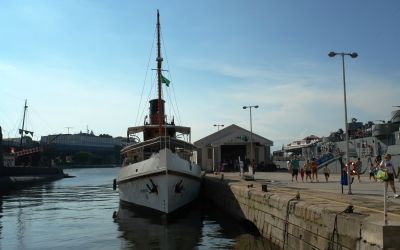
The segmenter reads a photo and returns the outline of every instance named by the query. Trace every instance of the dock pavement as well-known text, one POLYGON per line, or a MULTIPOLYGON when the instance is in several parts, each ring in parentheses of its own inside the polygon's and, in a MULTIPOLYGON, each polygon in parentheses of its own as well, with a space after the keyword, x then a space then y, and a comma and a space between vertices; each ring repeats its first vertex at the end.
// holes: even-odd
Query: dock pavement
MULTIPOLYGON (((361 182, 358 181, 356 175, 351 187, 352 194, 348 195, 348 186, 343 186, 343 194, 339 174, 331 174, 327 183, 323 174, 318 175, 318 181, 308 182, 302 182, 299 174, 298 181, 295 180, 292 182, 291 174, 287 172, 257 172, 254 176, 254 180, 245 180, 240 177, 238 172, 226 172, 221 173, 206 174, 210 177, 221 178, 222 173, 225 182, 231 182, 235 185, 242 185, 248 188, 262 189, 261 185, 266 184, 267 192, 272 192, 283 195, 296 196, 299 192, 301 200, 313 200, 319 204, 323 203, 332 204, 333 207, 346 207, 352 204, 355 213, 359 213, 368 214, 374 217, 374 220, 384 220, 384 183, 379 181, 377 182, 369 180, 369 176, 365 175, 361 177, 361 182)), ((388 186, 387 211, 389 224, 394 225, 400 225, 400 198, 394 198, 390 185, 388 186)), ((396 178, 395 185, 397 193, 400 193, 400 182, 396 178)))

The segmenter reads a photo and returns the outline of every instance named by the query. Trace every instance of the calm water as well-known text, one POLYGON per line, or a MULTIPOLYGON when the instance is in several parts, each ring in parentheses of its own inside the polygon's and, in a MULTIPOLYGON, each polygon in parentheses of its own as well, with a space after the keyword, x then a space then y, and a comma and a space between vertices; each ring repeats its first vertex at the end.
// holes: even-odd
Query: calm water
POLYGON ((243 227, 231 218, 226 216, 216 208, 200 203, 188 212, 181 214, 175 218, 157 217, 151 214, 138 213, 130 208, 120 207, 119 203, 118 192, 112 189, 112 181, 118 170, 114 168, 102 169, 76 169, 64 171, 77 178, 69 178, 16 191, 0 197, 0 249, 86 249, 215 249, 274 249, 266 240, 248 233, 243 227), (119 212, 118 219, 113 219, 114 210, 119 212))

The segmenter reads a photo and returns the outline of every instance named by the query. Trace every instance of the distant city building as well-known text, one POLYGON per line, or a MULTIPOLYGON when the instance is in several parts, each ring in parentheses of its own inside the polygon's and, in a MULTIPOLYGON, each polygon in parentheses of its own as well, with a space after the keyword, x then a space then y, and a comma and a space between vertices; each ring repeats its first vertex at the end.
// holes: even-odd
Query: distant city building
POLYGON ((31 137, 27 136, 24 136, 21 142, 21 137, 17 138, 3 138, 3 144, 6 148, 13 147, 16 149, 19 149, 21 145, 24 148, 34 147, 39 145, 39 143, 38 141, 34 141, 31 137), (22 144, 20 143, 22 142, 22 144))
POLYGON ((126 143, 126 138, 120 137, 113 138, 112 136, 106 135, 101 135, 97 136, 93 134, 81 133, 77 134, 62 134, 54 135, 42 136, 40 142, 41 145, 47 145, 51 147, 67 148, 72 149, 75 151, 83 150, 96 151, 102 151, 112 149, 116 147, 123 147, 126 143))
POLYGON ((2 150, 5 158, 3 160, 5 166, 16 165, 34 165, 47 166, 73 164, 120 164, 120 151, 127 143, 127 138, 121 137, 113 137, 106 134, 102 134, 97 136, 92 133, 66 134, 61 134, 42 136, 40 141, 35 141, 27 135, 22 138, 3 138, 2 145, 2 150))
POLYGON ((120 161, 120 151, 123 146, 127 144, 127 139, 122 137, 113 138, 112 136, 103 134, 97 136, 92 133, 81 133, 77 134, 62 134, 43 136, 41 137, 40 144, 44 150, 45 160, 51 164, 61 165, 78 164, 82 165, 104 164, 118 164, 120 161))

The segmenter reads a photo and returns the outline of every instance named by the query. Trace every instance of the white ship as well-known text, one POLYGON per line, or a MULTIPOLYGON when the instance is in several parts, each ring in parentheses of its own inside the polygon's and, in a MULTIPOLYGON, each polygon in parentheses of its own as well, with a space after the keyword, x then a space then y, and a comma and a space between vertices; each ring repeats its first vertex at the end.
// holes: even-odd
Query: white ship
POLYGON ((148 124, 145 120, 144 126, 129 127, 127 133, 128 139, 133 137, 139 138, 136 134, 143 133, 143 142, 130 144, 121 150, 124 161, 117 178, 117 182, 119 189, 120 200, 123 202, 153 209, 168 214, 189 203, 197 198, 200 190, 201 172, 201 168, 191 160, 195 148, 190 142, 190 127, 176 126, 173 120, 168 123, 164 112, 164 105, 165 101, 162 98, 162 83, 165 83, 165 79, 162 75, 162 61, 160 45, 160 27, 159 14, 157 11, 157 30, 158 44, 157 68, 158 98, 150 101, 150 120, 148 124), (177 138, 187 138, 183 140, 177 138))

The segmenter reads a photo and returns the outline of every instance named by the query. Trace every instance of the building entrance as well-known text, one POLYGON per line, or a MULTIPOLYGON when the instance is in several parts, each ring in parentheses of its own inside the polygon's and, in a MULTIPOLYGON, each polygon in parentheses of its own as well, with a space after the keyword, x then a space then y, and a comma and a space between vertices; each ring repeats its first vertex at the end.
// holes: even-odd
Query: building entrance
POLYGON ((244 145, 221 145, 221 159, 225 164, 225 171, 239 171, 238 166, 239 168, 238 164, 235 164, 239 157, 240 155, 240 159, 244 162, 246 153, 246 146, 244 145))

